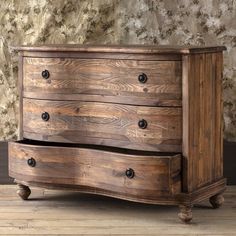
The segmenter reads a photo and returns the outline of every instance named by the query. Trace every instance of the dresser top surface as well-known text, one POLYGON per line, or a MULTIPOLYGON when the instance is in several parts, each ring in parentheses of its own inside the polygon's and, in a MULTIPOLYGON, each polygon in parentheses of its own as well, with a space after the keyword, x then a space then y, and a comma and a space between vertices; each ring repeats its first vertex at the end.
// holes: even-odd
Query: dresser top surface
POLYGON ((204 47, 196 46, 185 46, 163 45, 106 45, 101 45, 79 44, 49 44, 47 45, 32 45, 12 46, 11 49, 18 51, 27 51, 50 52, 82 52, 105 53, 129 53, 160 54, 181 54, 200 53, 220 51, 226 50, 226 47, 222 46, 202 46, 204 47))

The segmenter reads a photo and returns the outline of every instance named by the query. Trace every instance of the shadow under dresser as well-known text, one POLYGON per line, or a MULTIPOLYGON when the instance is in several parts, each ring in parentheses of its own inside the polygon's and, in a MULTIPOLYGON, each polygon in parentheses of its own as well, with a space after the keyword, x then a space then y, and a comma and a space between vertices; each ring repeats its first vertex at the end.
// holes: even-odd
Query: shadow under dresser
POLYGON ((44 45, 42 46, 21 46, 12 48, 18 51, 19 57, 20 128, 20 141, 9 142, 9 174, 19 186, 18 195, 26 201, 31 192, 29 186, 52 188, 74 189, 84 192, 104 195, 143 203, 179 205, 180 209, 179 218, 186 223, 192 220, 192 205, 207 198, 215 209, 221 206, 224 200, 223 195, 227 181, 223 177, 222 144, 222 79, 223 61, 222 52, 226 47, 183 47, 131 45, 127 46, 109 45, 44 45))

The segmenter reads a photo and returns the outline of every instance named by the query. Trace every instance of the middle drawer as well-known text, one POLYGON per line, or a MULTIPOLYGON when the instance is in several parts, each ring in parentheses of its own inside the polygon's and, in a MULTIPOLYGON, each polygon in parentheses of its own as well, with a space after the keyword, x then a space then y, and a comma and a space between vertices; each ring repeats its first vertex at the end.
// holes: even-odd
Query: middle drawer
POLYGON ((182 130, 181 126, 182 108, 151 107, 137 106, 93 102, 61 101, 39 100, 23 98, 23 134, 24 138, 46 141, 79 143, 100 145, 150 151, 175 152, 181 152, 182 130))

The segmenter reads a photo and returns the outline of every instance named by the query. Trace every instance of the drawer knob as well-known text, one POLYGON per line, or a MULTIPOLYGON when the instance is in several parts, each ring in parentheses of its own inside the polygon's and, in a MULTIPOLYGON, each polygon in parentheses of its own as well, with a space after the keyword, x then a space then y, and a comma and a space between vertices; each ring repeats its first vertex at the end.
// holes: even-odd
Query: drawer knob
POLYGON ((27 160, 27 164, 32 167, 35 167, 36 163, 35 159, 33 158, 31 158, 27 160))
POLYGON ((142 83, 146 83, 147 79, 148 79, 146 74, 143 73, 139 75, 138 78, 139 82, 142 83))
POLYGON ((44 70, 43 72, 42 70, 42 76, 44 79, 48 79, 50 76, 50 74, 48 70, 44 70))
POLYGON ((49 120, 50 116, 48 112, 44 112, 44 114, 43 112, 41 116, 42 120, 47 121, 49 120))
POLYGON ((142 119, 143 120, 139 120, 138 125, 140 128, 145 129, 146 129, 148 124, 146 120, 142 119))
POLYGON ((127 169, 125 173, 128 178, 132 179, 135 175, 135 173, 133 169, 132 168, 128 168, 130 169, 127 169))

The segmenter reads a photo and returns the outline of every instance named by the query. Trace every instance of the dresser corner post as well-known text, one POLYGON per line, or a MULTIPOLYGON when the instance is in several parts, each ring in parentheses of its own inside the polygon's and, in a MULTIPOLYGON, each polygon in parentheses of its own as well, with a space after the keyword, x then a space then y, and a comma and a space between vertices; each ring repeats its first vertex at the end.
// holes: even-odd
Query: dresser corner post
POLYGON ((23 93, 22 95, 23 91, 23 53, 24 52, 20 51, 18 53, 18 85, 19 103, 20 112, 19 115, 19 140, 22 140, 23 138, 23 93))
POLYGON ((182 55, 182 110, 183 114, 182 123, 182 128, 183 132, 182 137, 182 154, 183 158, 182 165, 183 176, 182 187, 183 192, 186 193, 192 191, 192 184, 191 180, 192 176, 191 175, 192 173, 190 168, 188 167, 192 166, 192 159, 190 151, 190 142, 189 138, 190 132, 190 105, 189 96, 191 92, 190 89, 190 85, 189 76, 191 72, 191 64, 190 55, 186 54, 182 55))

